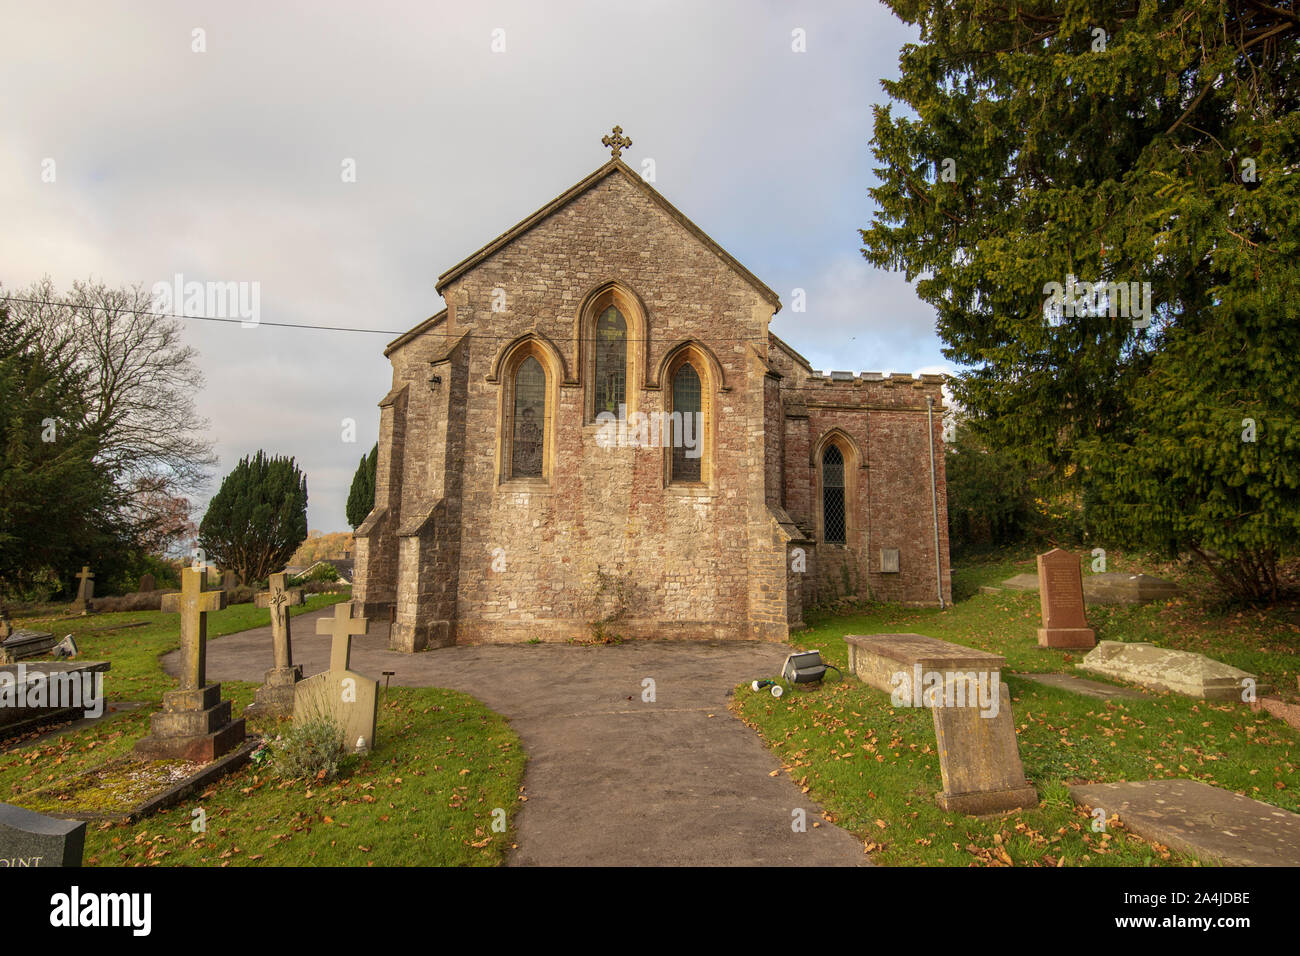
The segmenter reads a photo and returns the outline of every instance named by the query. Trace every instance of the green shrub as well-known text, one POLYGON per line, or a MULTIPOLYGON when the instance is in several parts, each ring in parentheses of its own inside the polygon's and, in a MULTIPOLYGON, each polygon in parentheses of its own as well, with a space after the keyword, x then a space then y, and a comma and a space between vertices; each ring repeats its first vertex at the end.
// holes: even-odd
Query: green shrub
POLYGON ((335 778, 346 753, 343 741, 343 729, 329 716, 318 716, 302 720, 295 720, 291 728, 272 744, 274 770, 279 777, 288 780, 303 779, 326 782, 335 778))

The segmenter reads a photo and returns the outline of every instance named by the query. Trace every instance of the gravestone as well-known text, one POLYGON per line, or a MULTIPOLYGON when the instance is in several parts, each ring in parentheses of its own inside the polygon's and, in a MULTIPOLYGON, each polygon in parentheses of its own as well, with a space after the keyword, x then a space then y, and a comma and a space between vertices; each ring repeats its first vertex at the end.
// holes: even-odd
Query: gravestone
MULTIPOLYGON (((999 705, 995 712, 989 713, 969 704, 965 706, 933 706, 932 710, 944 790, 937 795, 937 801, 944 810, 974 815, 997 813, 1015 809, 1037 807, 1037 791, 1027 782, 1019 753, 1009 691, 1006 685, 998 682, 999 705)), ((945 700, 958 699, 946 686, 962 678, 959 672, 945 674, 945 700)))
POLYGON ((1082 669, 1157 690, 1171 691, 1200 699, 1243 700, 1244 691, 1249 688, 1259 695, 1270 689, 1258 682, 1255 675, 1197 653, 1160 647, 1147 643, 1126 643, 1114 641, 1103 641, 1077 665, 1082 669))
POLYGON ((51 652, 56 642, 54 634, 28 629, 20 629, 13 632, 0 643, 0 664, 11 664, 24 659, 43 656, 51 652))
POLYGON ((1095 631, 1088 627, 1084 611, 1082 578, 1079 557, 1058 548, 1037 557, 1042 625, 1038 630, 1038 646, 1048 648, 1093 648, 1096 643, 1095 631))
POLYGON ((0 664, 0 738, 10 737, 44 725, 95 716, 104 710, 102 674, 110 670, 110 661, 55 662, 43 661, 35 664, 0 664))
POLYGON ((239 586, 239 582, 238 575, 233 570, 226 570, 221 577, 221 590, 225 591, 229 591, 233 590, 239 586))
POLYGON ((342 728, 345 746, 350 752, 365 752, 375 747, 379 682, 349 670, 351 639, 353 635, 365 635, 369 628, 365 618, 351 618, 351 603, 343 602, 334 606, 334 617, 317 620, 317 633, 332 635, 330 670, 302 680, 296 684, 293 711, 294 722, 322 716, 330 718, 342 728))
MULTIPOLYGON (((285 592, 288 607, 302 606, 305 602, 303 587, 286 587, 285 592)), ((259 609, 268 609, 270 605, 271 591, 255 593, 254 600, 254 606, 259 609)), ((290 576, 285 573, 286 580, 290 576)))
POLYGON ((12 623, 6 610, 0 607, 0 641, 7 639, 13 632, 12 623))
POLYGON ((1000 680, 1005 657, 917 634, 846 635, 850 670, 867 684, 888 693, 903 706, 930 706, 938 745, 943 789, 935 798, 945 810, 977 815, 1037 806, 1039 798, 1023 773, 1008 689, 1000 680), (996 679, 997 703, 978 701, 971 691, 983 679, 986 690, 992 691, 996 679))
POLYGON ((185 569, 181 572, 182 588, 180 599, 182 667, 179 689, 164 693, 163 709, 151 717, 151 735, 135 743, 135 752, 146 759, 178 759, 208 763, 237 747, 245 738, 245 720, 231 720, 231 702, 220 698, 220 684, 206 682, 206 614, 225 607, 225 592, 205 590, 206 570, 185 569))
POLYGON ((80 582, 77 596, 72 605, 71 609, 74 613, 87 614, 93 610, 94 575, 88 566, 83 566, 82 570, 77 576, 80 582))
POLYGON ((138 593, 149 592, 156 590, 156 584, 154 576, 149 573, 145 573, 140 577, 137 591, 138 593))
POLYGON ((1166 600, 1175 596, 1180 592, 1180 588, 1172 582, 1146 574, 1130 574, 1123 571, 1091 574, 1084 578, 1083 588, 1086 602, 1093 605, 1134 605, 1166 600))
POLYGON ((27 867, 81 867, 87 822, 52 818, 12 805, 0 803, 0 868, 27 867))
POLYGON ((269 583, 270 590, 257 597, 265 597, 270 610, 274 659, 273 667, 265 672, 264 683, 256 692, 255 701, 244 710, 245 716, 289 716, 294 712, 295 686, 302 678, 302 666, 292 664, 291 619, 288 610, 291 603, 290 593, 285 586, 286 574, 270 574, 269 583))

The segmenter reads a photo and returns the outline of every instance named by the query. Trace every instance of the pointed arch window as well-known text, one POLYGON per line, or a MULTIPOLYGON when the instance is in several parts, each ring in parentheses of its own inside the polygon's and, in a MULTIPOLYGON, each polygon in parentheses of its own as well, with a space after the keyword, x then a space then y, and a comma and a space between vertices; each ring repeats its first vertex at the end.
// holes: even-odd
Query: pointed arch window
POLYGON ((627 323, 621 312, 612 305, 600 315, 595 327, 594 358, 594 415, 603 412, 620 413, 620 407, 626 405, 627 365, 627 323))
POLYGON ((510 458, 510 478, 543 477, 543 454, 546 419, 546 373, 537 358, 530 355, 519 364, 514 378, 512 444, 510 458))
POLYGON ((830 544, 846 544, 846 513, 844 456, 836 444, 830 443, 825 448, 822 455, 822 502, 823 542, 830 544))
POLYGON ((701 481, 701 464, 703 445, 703 414, 701 378, 690 361, 685 361, 674 373, 672 381, 672 401, 671 416, 672 440, 670 481, 692 483, 701 481))

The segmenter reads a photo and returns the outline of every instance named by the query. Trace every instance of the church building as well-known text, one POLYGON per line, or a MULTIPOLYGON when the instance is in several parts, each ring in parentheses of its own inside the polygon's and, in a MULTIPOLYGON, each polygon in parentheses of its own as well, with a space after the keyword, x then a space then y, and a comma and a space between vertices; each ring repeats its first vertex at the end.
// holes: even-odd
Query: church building
POLYGON ((355 534, 354 600, 368 617, 387 621, 395 604, 391 646, 407 652, 466 643, 589 640, 593 637, 786 640, 809 606, 849 597, 934 606, 951 602, 941 414, 943 377, 815 371, 797 351, 768 330, 780 298, 619 158, 630 143, 615 126, 608 163, 440 276, 436 287, 447 307, 387 345, 393 386, 382 399, 375 507, 355 534))

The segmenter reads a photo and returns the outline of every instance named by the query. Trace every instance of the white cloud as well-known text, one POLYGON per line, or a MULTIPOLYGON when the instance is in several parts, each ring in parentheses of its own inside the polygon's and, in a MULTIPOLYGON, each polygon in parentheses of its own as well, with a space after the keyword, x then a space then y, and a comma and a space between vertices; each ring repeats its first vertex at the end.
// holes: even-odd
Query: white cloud
MULTIPOLYGON (((263 320, 403 331, 439 309, 435 277, 596 168, 608 157, 598 140, 617 122, 631 135, 630 165, 652 156, 663 193, 789 303, 791 287, 808 289, 808 315, 781 314, 772 328, 820 366, 902 370, 940 362, 931 315, 900 278, 867 268, 856 231, 871 219, 870 103, 881 101, 879 77, 896 74, 898 48, 915 37, 882 7, 841 1, 807 10, 776 3, 506 3, 489 6, 224 3, 216 6, 100 0, 13 8, 5 16, 10 46, 0 64, 0 87, 10 93, 0 150, 0 200, 7 226, 0 234, 0 281, 12 290, 49 272, 61 288, 92 274, 116 285, 186 278, 261 282, 263 320), (506 28, 507 53, 490 53, 491 29, 506 28), (808 53, 790 52, 790 31, 807 30, 808 53), (57 183, 39 182, 45 156, 58 162, 57 183), (207 53, 190 52, 193 28, 206 29, 207 53), (343 158, 357 161, 357 183, 340 182, 343 158)), ((199 398, 226 470, 257 448, 296 456, 308 475, 311 527, 340 530, 351 473, 378 433, 378 402, 390 385, 383 334, 307 332, 192 322, 186 336, 200 351, 206 384, 199 398), (340 443, 337 422, 346 415, 358 421, 357 445, 340 443)))

